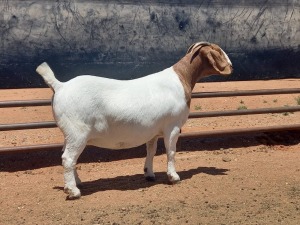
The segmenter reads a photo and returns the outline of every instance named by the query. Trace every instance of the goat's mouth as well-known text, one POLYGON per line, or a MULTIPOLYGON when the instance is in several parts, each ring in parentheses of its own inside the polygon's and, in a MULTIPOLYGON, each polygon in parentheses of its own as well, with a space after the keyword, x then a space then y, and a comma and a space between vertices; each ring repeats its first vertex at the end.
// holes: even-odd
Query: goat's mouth
POLYGON ((233 70, 232 64, 231 66, 230 64, 226 66, 225 69, 219 74, 226 76, 230 76, 233 72, 234 68, 233 70))
POLYGON ((234 71, 233 67, 232 66, 231 64, 230 67, 230 72, 231 70, 230 74, 227 75, 231 75, 234 71))

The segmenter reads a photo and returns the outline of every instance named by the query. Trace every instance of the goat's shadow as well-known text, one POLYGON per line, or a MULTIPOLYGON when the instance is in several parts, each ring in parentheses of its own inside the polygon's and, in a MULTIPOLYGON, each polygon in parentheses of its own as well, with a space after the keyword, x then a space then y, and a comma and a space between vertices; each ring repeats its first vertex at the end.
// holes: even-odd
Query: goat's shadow
MULTIPOLYGON (((276 132, 265 134, 238 136, 234 136, 214 138, 195 138, 191 139, 187 138, 180 139, 177 146, 177 151, 210 151, 233 148, 246 148, 250 146, 257 146, 262 144, 267 145, 283 145, 287 146, 299 144, 300 142, 300 131, 285 131, 281 132, 276 132)), ((0 171, 12 172, 29 170, 60 165, 61 165, 61 147, 47 151, 27 152, 19 152, 16 154, 11 154, 1 155, 0 160, 0 171)), ((79 163, 102 162, 108 162, 136 158, 144 158, 146 155, 146 147, 144 145, 138 147, 124 150, 111 150, 89 146, 82 154, 79 159, 79 163)), ((165 154, 165 148, 162 140, 158 141, 157 155, 165 154)))
MULTIPOLYGON (((102 178, 92 181, 83 181, 81 187, 80 187, 82 195, 85 196, 93 194, 98 192, 112 190, 126 191, 129 190, 137 190, 150 187, 161 184, 169 185, 167 176, 165 172, 158 172, 154 174, 156 175, 156 181, 146 181, 143 174, 139 174, 123 176, 119 176, 112 178, 102 178)), ((189 179, 195 175, 202 173, 210 175, 227 175, 228 169, 225 169, 213 167, 199 167, 194 169, 183 171, 178 172, 182 182, 183 181, 189 179)), ((63 190, 63 187, 56 186, 52 189, 63 190)))

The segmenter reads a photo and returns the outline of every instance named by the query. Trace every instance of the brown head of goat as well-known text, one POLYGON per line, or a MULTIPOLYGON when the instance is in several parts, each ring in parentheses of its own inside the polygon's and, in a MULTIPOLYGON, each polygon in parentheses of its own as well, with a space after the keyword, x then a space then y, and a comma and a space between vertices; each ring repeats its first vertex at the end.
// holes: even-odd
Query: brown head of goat
POLYGON ((217 45, 206 42, 200 42, 192 45, 188 50, 186 55, 179 61, 173 66, 174 71, 176 72, 184 88, 187 104, 190 105, 192 91, 196 83, 202 78, 212 75, 224 75, 222 76, 230 75, 233 71, 232 64, 229 58, 225 52, 217 45))

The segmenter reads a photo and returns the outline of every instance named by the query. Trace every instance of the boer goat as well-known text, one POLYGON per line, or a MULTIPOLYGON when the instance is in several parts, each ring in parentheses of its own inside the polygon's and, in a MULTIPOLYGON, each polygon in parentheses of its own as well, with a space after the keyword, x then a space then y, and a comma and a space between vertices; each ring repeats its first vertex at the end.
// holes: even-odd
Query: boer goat
POLYGON ((205 42, 199 42, 191 46, 184 57, 173 66, 157 73, 133 80, 123 81, 87 75, 79 76, 64 83, 57 80, 47 63, 42 63, 36 70, 53 90, 54 94, 52 104, 54 117, 58 126, 64 134, 64 144, 62 158, 62 162, 64 169, 64 189, 70 199, 80 198, 81 193, 77 186, 81 182, 76 171, 76 162, 86 145, 90 145, 112 149, 132 148, 146 143, 147 149, 147 154, 144 166, 144 174, 147 180, 154 180, 155 176, 153 172, 153 158, 156 152, 158 136, 163 136, 167 157, 167 174, 170 182, 175 183, 181 180, 176 172, 174 158, 176 150, 176 144, 181 128, 188 118, 192 90, 198 80, 204 77, 215 74, 228 75, 232 73, 232 64, 228 56, 218 45, 205 42))

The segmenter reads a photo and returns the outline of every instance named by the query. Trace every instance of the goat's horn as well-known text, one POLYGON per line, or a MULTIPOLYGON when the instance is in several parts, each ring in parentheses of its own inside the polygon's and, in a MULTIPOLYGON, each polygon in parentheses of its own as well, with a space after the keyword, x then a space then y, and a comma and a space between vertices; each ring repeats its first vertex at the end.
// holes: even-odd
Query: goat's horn
POLYGON ((195 48, 199 46, 209 46, 212 44, 208 42, 198 42, 190 46, 187 52, 187 55, 189 53, 195 48))

